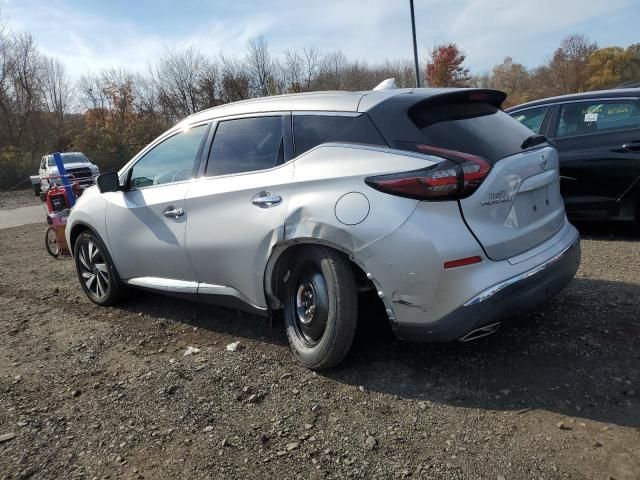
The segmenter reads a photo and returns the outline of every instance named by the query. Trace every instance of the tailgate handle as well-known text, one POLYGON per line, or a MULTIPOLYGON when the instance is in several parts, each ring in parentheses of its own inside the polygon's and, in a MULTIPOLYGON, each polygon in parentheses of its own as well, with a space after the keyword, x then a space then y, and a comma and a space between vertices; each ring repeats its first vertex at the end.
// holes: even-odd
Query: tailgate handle
POLYGON ((526 179, 521 185, 518 193, 534 190, 542 187, 551 183, 556 179, 558 174, 557 170, 553 169, 526 179))

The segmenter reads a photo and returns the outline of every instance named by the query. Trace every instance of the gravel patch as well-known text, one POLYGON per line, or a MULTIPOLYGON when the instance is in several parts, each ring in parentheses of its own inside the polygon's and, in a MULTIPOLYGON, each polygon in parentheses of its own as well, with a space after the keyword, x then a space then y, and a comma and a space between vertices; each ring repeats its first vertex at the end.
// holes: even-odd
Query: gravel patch
POLYGON ((640 238, 633 232, 590 231, 583 243, 583 264, 571 285, 539 311, 516 320, 491 337, 467 344, 415 345, 394 341, 374 298, 363 301, 356 344, 342 368, 318 375, 299 366, 290 352, 281 321, 270 327, 262 318, 138 291, 120 308, 98 308, 81 294, 71 260, 54 260, 44 251, 42 224, 0 229, 0 359, 0 478, 315 478, 550 479, 561 478, 638 479, 640 470, 640 238))

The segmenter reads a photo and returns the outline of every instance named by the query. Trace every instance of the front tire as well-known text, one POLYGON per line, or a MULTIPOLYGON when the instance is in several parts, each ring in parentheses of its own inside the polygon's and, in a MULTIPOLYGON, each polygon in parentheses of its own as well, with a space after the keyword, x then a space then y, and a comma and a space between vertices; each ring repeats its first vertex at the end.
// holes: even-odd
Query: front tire
POLYGON ((74 259, 77 273, 80 284, 87 297, 96 304, 103 306, 109 306, 118 303, 125 293, 125 287, 120 281, 116 270, 104 244, 96 235, 88 230, 80 234, 74 245, 74 259))
POLYGON ((284 309, 285 322, 288 339, 294 353, 300 362, 308 368, 316 370, 328 369, 337 365, 345 358, 353 342, 357 324, 357 291, 352 269, 348 261, 342 254, 321 246, 309 246, 300 251, 294 260, 286 283, 284 309))

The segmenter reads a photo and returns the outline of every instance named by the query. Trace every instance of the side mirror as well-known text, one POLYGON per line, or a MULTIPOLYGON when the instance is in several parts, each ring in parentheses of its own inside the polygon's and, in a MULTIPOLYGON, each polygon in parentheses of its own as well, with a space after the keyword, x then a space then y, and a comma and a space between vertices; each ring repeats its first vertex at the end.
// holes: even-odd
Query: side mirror
POLYGON ((119 179, 117 172, 108 172, 98 176, 96 181, 98 188, 101 193, 111 192, 115 192, 121 190, 120 186, 119 179))

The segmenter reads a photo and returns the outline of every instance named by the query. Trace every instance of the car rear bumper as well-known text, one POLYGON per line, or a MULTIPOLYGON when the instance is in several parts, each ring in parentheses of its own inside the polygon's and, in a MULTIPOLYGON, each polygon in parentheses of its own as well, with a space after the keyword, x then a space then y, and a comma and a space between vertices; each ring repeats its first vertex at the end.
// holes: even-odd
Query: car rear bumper
POLYGON ((580 263, 580 241, 576 234, 576 238, 559 252, 532 268, 487 288, 450 313, 436 321, 428 324, 394 323, 394 330, 397 337, 404 340, 415 341, 440 342, 468 338, 469 334, 483 327, 488 327, 485 333, 490 333, 493 329, 494 324, 530 311, 556 294, 566 286, 576 274, 580 263))

